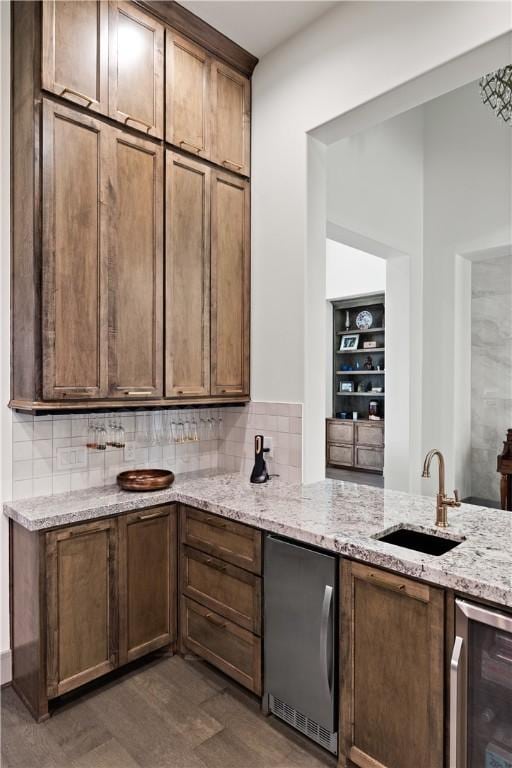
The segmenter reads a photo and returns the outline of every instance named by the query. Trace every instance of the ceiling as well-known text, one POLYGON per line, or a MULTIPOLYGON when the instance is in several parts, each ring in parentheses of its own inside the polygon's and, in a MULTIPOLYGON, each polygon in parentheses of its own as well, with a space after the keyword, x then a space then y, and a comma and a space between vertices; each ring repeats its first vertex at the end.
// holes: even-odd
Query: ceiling
POLYGON ((336 0, 179 0, 182 5, 260 59, 271 50, 309 24, 336 4, 336 0))

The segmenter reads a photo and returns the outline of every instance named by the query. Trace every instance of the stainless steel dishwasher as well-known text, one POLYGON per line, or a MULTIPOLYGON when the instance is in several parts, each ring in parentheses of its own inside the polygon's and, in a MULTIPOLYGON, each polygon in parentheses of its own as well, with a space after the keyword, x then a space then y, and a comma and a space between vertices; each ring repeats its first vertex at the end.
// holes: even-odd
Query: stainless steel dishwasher
POLYGON ((333 753, 337 755, 337 687, 335 683, 337 671, 337 583, 337 558, 271 535, 265 537, 264 562, 264 707, 333 753))

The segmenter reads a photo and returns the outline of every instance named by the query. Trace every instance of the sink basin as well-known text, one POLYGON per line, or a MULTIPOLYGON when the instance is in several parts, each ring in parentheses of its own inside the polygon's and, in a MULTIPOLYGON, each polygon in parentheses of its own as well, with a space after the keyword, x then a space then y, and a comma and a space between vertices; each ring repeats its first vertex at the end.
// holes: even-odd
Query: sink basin
POLYGON ((400 528, 389 533, 380 535, 375 537, 377 540, 385 542, 401 547, 435 556, 439 556, 444 554, 460 544, 461 540, 454 539, 430 534, 407 528, 400 528))

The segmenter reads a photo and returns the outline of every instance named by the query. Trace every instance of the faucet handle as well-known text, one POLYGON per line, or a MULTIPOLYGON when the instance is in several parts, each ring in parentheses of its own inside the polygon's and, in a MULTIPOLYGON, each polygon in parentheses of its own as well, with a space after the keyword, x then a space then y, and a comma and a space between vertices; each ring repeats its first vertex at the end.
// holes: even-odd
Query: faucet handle
POLYGON ((456 488, 454 491, 454 495, 453 506, 456 507, 460 507, 461 505, 460 499, 459 492, 456 488))

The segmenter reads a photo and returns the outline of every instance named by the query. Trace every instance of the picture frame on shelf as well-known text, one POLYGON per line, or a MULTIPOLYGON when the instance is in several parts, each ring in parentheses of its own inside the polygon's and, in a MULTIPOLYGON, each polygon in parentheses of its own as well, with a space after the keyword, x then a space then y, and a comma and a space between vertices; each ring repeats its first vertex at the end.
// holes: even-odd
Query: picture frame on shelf
POLYGON ((341 337, 340 351, 354 350, 358 350, 359 338, 359 334, 346 334, 341 337))
POLYGON ((341 382, 340 392, 346 392, 353 393, 354 391, 354 383, 352 382, 341 382))

